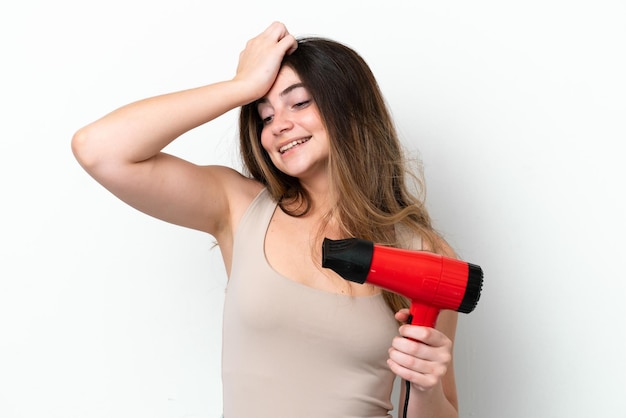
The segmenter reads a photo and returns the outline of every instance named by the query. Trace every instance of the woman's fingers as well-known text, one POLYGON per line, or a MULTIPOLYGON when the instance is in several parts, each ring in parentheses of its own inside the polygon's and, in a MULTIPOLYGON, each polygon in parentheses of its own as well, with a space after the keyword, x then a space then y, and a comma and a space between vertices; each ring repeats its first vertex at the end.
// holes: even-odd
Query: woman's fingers
POLYGON ((452 343, 446 335, 433 328, 408 325, 402 325, 400 329, 400 336, 395 338, 389 351, 388 365, 394 373, 424 390, 434 387, 446 373, 452 358, 452 343))

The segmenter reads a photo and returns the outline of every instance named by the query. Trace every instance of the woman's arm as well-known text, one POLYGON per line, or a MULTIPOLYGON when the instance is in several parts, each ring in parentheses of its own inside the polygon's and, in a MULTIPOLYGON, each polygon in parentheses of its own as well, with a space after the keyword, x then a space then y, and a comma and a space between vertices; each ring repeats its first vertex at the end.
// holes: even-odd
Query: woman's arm
POLYGON ((184 133, 223 114, 250 98, 239 92, 236 81, 229 81, 146 99, 127 105, 80 129, 72 138, 72 149, 78 161, 91 176, 122 200, 141 211, 166 221, 215 234, 219 227, 219 220, 224 218, 228 207, 226 198, 229 182, 237 182, 237 177, 226 170, 212 167, 201 167, 161 152, 164 147, 184 133))
POLYGON ((261 34, 249 41, 241 55, 237 72, 233 79, 191 89, 141 100, 122 107, 79 130, 72 139, 72 149, 77 159, 87 172, 106 188, 128 204, 148 214, 172 223, 204 231, 216 236, 230 224, 232 207, 242 192, 246 195, 258 190, 258 186, 231 169, 216 166, 202 167, 161 152, 163 148, 184 133, 212 120, 237 107, 257 99, 266 93, 274 81, 284 55, 295 48, 295 40, 281 23, 274 23, 261 34))

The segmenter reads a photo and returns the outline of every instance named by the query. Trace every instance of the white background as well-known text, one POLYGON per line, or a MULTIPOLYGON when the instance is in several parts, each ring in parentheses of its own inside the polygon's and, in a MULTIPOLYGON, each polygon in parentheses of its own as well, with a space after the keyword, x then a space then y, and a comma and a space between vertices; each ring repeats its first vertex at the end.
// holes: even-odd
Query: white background
MULTIPOLYGON (((464 259, 483 266, 486 286, 476 311, 460 318, 456 359, 462 418, 623 417, 626 292, 624 258, 625 221, 623 148, 626 137, 626 5, 620 1, 337 1, 288 1, 110 0, 106 2, 24 0, 0 5, 0 102, 2 135, 0 143, 0 418, 214 418, 221 413, 220 362, 221 311, 226 280, 220 257, 209 236, 156 221, 122 204, 82 171, 71 155, 70 140, 75 129, 132 100, 230 78, 245 42, 275 20, 284 21, 295 35, 325 35, 353 46, 371 64, 389 103, 405 144, 423 159, 428 187, 428 204, 437 226, 464 259)), ((236 111, 209 125, 193 131, 167 150, 199 163, 221 163, 237 166, 236 111)))

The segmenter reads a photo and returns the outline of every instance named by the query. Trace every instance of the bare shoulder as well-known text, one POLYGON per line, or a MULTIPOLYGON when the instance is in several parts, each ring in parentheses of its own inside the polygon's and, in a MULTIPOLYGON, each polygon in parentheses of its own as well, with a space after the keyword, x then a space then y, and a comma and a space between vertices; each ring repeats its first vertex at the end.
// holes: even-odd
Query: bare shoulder
MULTIPOLYGON (((239 220, 243 215, 250 204, 263 188, 263 185, 257 181, 245 176, 235 169, 226 166, 212 165, 201 167, 206 177, 207 190, 212 192, 207 198, 214 201, 222 196, 222 216, 216 217, 223 221, 208 231, 219 239, 220 232, 231 233, 223 229, 227 229, 234 231, 239 220)), ((207 209, 212 206, 207 204, 207 209)))
POLYGON ((230 276, 235 232, 241 219, 252 202, 258 195, 264 187, 260 182, 246 177, 236 170, 222 166, 206 166, 201 169, 210 177, 206 181, 219 184, 220 191, 217 192, 214 198, 219 203, 207 204, 207 218, 212 218, 218 222, 210 222, 207 230, 218 242, 228 275, 230 276), (217 211, 215 207, 222 207, 217 211))
POLYGON ((257 181, 245 176, 238 171, 229 167, 223 166, 207 166, 207 170, 213 171, 213 176, 217 176, 219 182, 222 186, 223 190, 223 194, 227 197, 229 213, 233 229, 250 204, 256 197, 264 187, 261 183, 257 181))

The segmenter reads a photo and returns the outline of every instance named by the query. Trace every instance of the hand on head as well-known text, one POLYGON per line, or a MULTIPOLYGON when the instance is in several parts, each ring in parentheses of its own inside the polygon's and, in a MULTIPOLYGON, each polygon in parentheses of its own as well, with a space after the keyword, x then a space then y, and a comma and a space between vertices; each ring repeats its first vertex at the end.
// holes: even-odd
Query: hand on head
POLYGON ((258 35, 248 41, 244 50, 240 53, 237 71, 234 79, 245 82, 257 98, 261 97, 270 89, 274 82, 279 71, 284 56, 292 53, 296 50, 298 45, 294 36, 290 34, 284 24, 277 22, 273 22, 268 28, 258 35))

